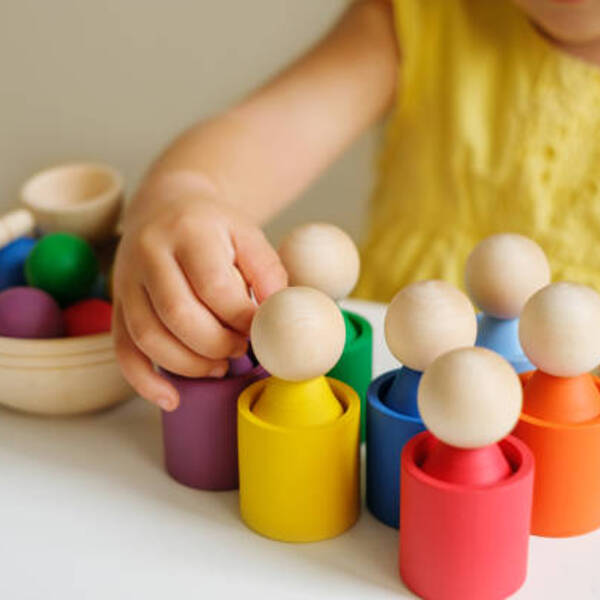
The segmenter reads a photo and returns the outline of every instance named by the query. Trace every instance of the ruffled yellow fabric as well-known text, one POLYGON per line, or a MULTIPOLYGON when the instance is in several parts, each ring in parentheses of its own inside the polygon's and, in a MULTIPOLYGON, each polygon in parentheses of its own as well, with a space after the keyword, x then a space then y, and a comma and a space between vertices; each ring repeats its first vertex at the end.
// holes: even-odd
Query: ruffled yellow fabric
POLYGON ((396 27, 402 56, 397 103, 389 123, 379 162, 379 177, 371 208, 368 234, 362 248, 362 274, 354 295, 388 302, 398 289, 410 282, 427 278, 444 278, 462 287, 465 257, 479 240, 498 231, 518 232, 534 238, 548 254, 555 278, 581 282, 600 288, 600 69, 562 52, 546 41, 508 0, 395 0, 396 27))

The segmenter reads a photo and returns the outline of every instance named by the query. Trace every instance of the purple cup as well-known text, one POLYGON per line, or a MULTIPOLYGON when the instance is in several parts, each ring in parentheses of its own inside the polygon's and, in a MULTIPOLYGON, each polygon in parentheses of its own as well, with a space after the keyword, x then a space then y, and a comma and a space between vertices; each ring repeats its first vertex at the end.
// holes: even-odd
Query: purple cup
POLYGON ((166 469, 173 478, 186 486, 206 490, 229 490, 238 489, 237 421, 237 401, 240 394, 247 386, 269 375, 259 364, 244 373, 235 375, 229 374, 221 379, 202 378, 194 379, 176 375, 161 369, 161 373, 176 387, 180 396, 180 404, 176 410, 171 412, 162 411, 162 426, 166 469))

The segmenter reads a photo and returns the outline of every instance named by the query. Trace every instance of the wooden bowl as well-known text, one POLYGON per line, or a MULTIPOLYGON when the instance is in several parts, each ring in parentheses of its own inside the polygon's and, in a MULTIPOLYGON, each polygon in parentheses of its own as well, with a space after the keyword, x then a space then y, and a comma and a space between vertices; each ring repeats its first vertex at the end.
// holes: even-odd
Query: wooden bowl
POLYGON ((55 167, 42 171, 31 177, 21 188, 21 201, 34 215, 37 226, 45 232, 63 231, 78 235, 92 242, 96 242, 106 239, 114 233, 121 211, 123 200, 123 178, 115 169, 107 165, 88 163, 74 163, 55 167))
POLYGON ((73 415, 91 412, 109 407, 125 400, 134 394, 120 373, 116 358, 110 333, 68 338, 44 339, 24 339, 0 337, 0 404, 29 413, 44 415, 73 415))

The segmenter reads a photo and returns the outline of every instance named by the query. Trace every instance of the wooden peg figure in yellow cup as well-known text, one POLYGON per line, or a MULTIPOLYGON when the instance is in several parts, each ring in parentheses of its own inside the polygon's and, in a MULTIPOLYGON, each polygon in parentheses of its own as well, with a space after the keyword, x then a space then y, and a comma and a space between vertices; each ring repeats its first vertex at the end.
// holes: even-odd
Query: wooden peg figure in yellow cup
POLYGON ((248 526, 262 535, 282 541, 297 542, 317 541, 338 535, 353 525, 359 515, 359 439, 360 401, 355 391, 347 385, 324 375, 335 365, 343 350, 346 336, 344 319, 335 302, 318 290, 306 287, 290 287, 270 296, 258 309, 251 326, 251 341, 257 359, 272 376, 249 387, 240 395, 238 407, 238 436, 241 516, 248 526))
MULTIPOLYGON (((289 284, 293 286, 308 286, 320 290, 337 302, 348 296, 356 285, 360 270, 360 259, 358 250, 349 235, 337 226, 327 223, 314 222, 301 225, 291 230, 282 241, 278 250, 279 257, 287 272, 289 284)), ((372 380, 372 326, 362 315, 340 308, 345 321, 346 333, 345 347, 339 360, 327 374, 346 383, 358 393, 361 401, 361 441, 366 438, 366 395, 368 387, 372 380)))

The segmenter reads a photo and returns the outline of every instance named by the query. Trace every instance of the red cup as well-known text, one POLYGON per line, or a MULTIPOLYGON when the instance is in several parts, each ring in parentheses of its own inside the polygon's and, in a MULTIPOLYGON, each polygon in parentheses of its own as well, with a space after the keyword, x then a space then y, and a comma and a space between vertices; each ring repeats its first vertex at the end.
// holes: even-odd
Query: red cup
POLYGON ((534 466, 533 455, 524 443, 510 435, 500 442, 500 447, 512 468, 512 473, 505 479, 485 487, 477 487, 445 482, 428 475, 420 468, 436 439, 428 432, 423 432, 410 440, 404 448, 401 457, 401 494, 399 567, 401 576, 408 587, 422 598, 441 600, 498 600, 513 594, 524 582, 526 574, 533 488, 534 466))

